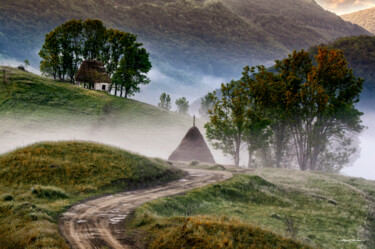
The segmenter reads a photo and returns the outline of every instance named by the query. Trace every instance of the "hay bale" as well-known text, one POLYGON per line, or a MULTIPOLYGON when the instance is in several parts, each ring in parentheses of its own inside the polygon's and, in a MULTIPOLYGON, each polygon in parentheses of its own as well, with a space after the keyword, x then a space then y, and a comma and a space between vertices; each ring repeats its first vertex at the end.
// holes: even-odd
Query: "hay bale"
POLYGON ((176 161, 183 161, 185 162, 198 161, 202 163, 206 163, 215 164, 215 161, 202 135, 197 127, 193 126, 187 133, 179 145, 176 149, 170 156, 167 160, 176 161))
POLYGON ((91 84, 96 83, 111 83, 110 77, 109 76, 106 72, 106 70, 102 62, 95 60, 85 60, 87 61, 83 61, 75 77, 76 82, 89 83, 91 84))

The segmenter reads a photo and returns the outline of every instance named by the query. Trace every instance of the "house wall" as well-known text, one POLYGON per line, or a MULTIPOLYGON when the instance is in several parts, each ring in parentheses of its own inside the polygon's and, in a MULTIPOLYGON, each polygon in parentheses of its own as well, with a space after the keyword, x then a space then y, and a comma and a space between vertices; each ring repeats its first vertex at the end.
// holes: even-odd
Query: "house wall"
POLYGON ((108 83, 95 83, 94 85, 94 89, 96 90, 103 91, 107 91, 108 93, 110 86, 110 84, 108 83), (103 86, 105 86, 105 90, 103 90, 103 86))

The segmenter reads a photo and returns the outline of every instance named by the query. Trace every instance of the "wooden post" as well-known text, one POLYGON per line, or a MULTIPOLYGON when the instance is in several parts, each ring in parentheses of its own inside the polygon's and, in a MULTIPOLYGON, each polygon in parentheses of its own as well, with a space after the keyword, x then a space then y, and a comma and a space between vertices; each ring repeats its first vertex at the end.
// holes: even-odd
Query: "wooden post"
POLYGON ((193 127, 195 127, 195 114, 193 117, 193 127))

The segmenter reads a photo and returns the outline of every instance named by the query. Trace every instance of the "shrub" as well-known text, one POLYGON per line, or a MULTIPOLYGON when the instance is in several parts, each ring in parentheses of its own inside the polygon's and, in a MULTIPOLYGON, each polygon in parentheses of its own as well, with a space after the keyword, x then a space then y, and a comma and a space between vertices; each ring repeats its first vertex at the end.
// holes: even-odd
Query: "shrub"
POLYGON ((190 166, 195 166, 199 165, 199 161, 195 160, 190 162, 190 166))
POLYGON ((223 165, 217 164, 212 166, 208 169, 213 170, 226 170, 226 169, 223 165))
POLYGON ((23 71, 26 71, 24 66, 23 65, 19 65, 17 68, 23 71))
POLYGON ((62 190, 58 188, 50 186, 38 186, 40 185, 33 187, 31 190, 32 194, 37 195, 35 196, 39 198, 54 199, 62 199, 70 197, 62 190))
POLYGON ((14 199, 13 195, 9 194, 4 194, 6 195, 3 195, 1 199, 4 201, 13 201, 14 199))

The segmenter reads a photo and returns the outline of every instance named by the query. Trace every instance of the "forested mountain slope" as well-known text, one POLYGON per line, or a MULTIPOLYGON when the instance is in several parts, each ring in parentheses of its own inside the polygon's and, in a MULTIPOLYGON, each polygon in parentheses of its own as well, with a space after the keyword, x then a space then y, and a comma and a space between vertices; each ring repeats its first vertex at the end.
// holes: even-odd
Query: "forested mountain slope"
MULTIPOLYGON (((363 78, 365 81, 363 87, 360 104, 363 107, 367 108, 371 108, 375 103, 375 37, 373 36, 355 36, 351 37, 341 38, 331 43, 327 44, 323 44, 320 46, 327 46, 330 48, 335 48, 343 51, 347 61, 350 68, 352 68, 355 76, 363 78)), ((317 54, 318 46, 313 46, 309 51, 312 55, 317 54)))
POLYGON ((345 20, 348 21, 354 24, 356 24, 364 28, 369 31, 373 34, 375 34, 375 8, 371 8, 363 10, 362 10, 340 16, 345 20))
POLYGON ((269 0, 265 1, 257 0, 189 0, 146 0, 136 1, 132 0, 104 1, 95 0, 85 1, 61 0, 21 1, 3 0, 0 9, 0 54, 24 60, 26 58, 32 59, 36 66, 39 59, 37 55, 44 38, 44 34, 65 21, 74 18, 78 19, 95 18, 102 19, 107 27, 114 27, 138 34, 139 39, 145 43, 145 47, 150 51, 155 66, 166 69, 170 67, 212 74, 228 75, 234 72, 239 72, 244 65, 271 62, 275 59, 285 55, 293 49, 306 48, 312 45, 333 40, 339 37, 362 34, 369 34, 364 29, 344 21, 339 17, 325 10, 312 0, 287 0, 283 1, 269 0))

